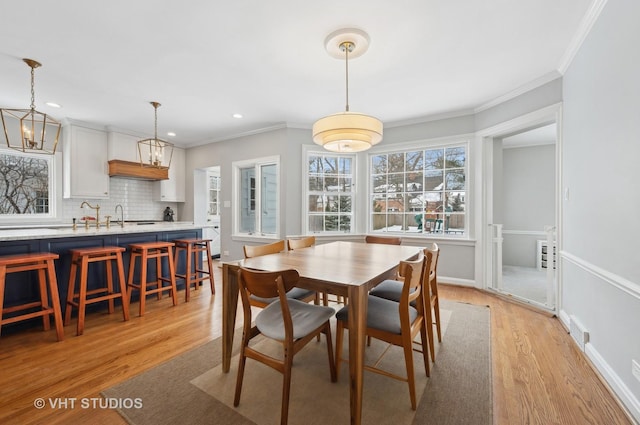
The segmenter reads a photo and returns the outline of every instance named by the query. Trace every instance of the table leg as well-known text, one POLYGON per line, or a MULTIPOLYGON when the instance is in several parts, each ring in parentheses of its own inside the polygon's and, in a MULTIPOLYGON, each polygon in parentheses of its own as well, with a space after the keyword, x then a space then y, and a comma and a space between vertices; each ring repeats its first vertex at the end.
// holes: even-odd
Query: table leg
POLYGON ((368 294, 365 286, 354 285, 349 287, 348 295, 349 297, 349 320, 348 324, 349 332, 349 349, 350 395, 351 423, 358 425, 361 423, 363 382, 364 354, 366 334, 366 318, 367 314, 368 294))
POLYGON ((230 365, 234 335, 239 290, 236 275, 237 266, 232 268, 229 264, 223 264, 222 281, 222 297, 223 295, 222 306, 222 369, 224 373, 228 373, 230 369, 230 365))

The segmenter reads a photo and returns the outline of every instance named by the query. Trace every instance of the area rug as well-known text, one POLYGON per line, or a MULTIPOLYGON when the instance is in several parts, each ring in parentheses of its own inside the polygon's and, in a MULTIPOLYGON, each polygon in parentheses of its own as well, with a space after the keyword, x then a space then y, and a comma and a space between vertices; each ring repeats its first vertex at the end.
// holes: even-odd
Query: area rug
MULTIPOLYGON (((363 424, 492 424, 490 323, 489 308, 442 300, 441 305, 443 320, 443 341, 437 348, 436 362, 432 363, 430 379, 425 376, 421 354, 415 352, 414 359, 418 407, 416 411, 411 410, 407 384, 365 371, 363 398, 363 424)), ((221 373, 221 340, 217 339, 102 392, 103 397, 140 400, 130 408, 119 409, 119 413, 132 425, 192 424, 279 424, 282 375, 261 364, 248 360, 240 405, 235 409, 232 404, 237 370, 237 340, 229 374, 221 373)), ((348 364, 343 363, 338 384, 330 382, 325 341, 313 341, 294 358, 289 424, 336 424, 349 422, 348 364)), ((366 361, 371 364, 381 358, 379 366, 404 376, 404 359, 400 350, 375 341, 366 349, 366 361)), ((278 350, 277 346, 266 339, 257 343, 267 350, 278 350)))

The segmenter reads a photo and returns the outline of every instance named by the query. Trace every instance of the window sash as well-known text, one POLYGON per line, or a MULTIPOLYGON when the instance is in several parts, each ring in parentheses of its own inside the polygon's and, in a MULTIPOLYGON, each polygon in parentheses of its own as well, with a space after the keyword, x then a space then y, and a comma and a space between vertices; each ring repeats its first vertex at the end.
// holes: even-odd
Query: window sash
POLYGON ((369 232, 389 232, 405 234, 435 234, 441 236, 463 236, 468 234, 468 211, 466 202, 469 188, 468 177, 468 143, 457 143, 453 144, 438 145, 369 154, 369 191, 368 198, 369 232))
POLYGON ((303 208, 303 227, 305 234, 331 233, 355 233, 356 197, 355 189, 356 177, 356 154, 338 154, 309 149, 303 152, 303 208))
POLYGON ((55 176, 55 159, 54 155, 33 154, 7 149, 0 149, 0 171, 4 177, 0 183, 0 220, 10 220, 51 219, 56 217, 56 205, 55 192, 56 185, 55 176))

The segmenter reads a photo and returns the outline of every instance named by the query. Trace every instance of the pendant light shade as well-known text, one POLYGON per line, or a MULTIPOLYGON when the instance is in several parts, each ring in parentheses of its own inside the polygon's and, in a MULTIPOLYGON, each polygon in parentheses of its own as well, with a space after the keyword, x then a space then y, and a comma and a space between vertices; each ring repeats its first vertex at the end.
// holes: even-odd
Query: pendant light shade
POLYGON ((357 152, 366 150, 378 143, 382 140, 383 132, 383 125, 381 121, 373 117, 363 114, 345 111, 319 119, 313 126, 313 138, 314 142, 333 152, 357 152))
POLYGON ((344 56, 346 72, 346 106, 344 112, 330 115, 320 119, 314 123, 312 131, 313 141, 327 150, 334 152, 357 152, 367 150, 382 140, 383 134, 383 123, 375 117, 349 111, 349 80, 348 76, 349 66, 349 56, 357 57, 363 54, 368 48, 369 38, 365 32, 355 29, 346 29, 337 31, 329 35, 325 41, 325 46, 330 55, 337 58, 344 56))
POLYGON ((166 168, 170 167, 173 151, 173 144, 157 138, 157 108, 162 105, 157 102, 149 102, 154 107, 155 113, 154 138, 146 139, 138 141, 138 148, 141 165, 145 167, 166 168))
POLYGON ((35 109, 34 70, 42 65, 38 62, 31 59, 22 59, 31 69, 31 104, 30 109, 0 109, 4 137, 9 148, 29 153, 35 153, 54 154, 56 150, 61 129, 61 123, 45 113, 40 112, 35 109))

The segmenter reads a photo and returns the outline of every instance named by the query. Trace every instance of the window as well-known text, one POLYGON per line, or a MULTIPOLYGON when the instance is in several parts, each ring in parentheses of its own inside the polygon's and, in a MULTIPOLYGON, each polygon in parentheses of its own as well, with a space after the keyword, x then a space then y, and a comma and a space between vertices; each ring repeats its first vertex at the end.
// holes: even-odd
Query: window
POLYGON ((256 236, 274 236, 278 234, 279 211, 278 205, 279 169, 279 157, 270 157, 253 160, 233 162, 234 176, 235 209, 234 224, 235 233, 256 236))
POLYGON ((327 154, 316 152, 307 152, 306 184, 307 202, 306 208, 307 233, 334 232, 354 232, 353 223, 355 199, 354 184, 354 175, 355 155, 347 155, 327 154))
POLYGON ((466 227, 466 145, 453 145, 444 147, 370 155, 370 173, 371 183, 370 202, 370 230, 376 232, 420 233, 435 234, 464 234, 466 227))
POLYGON ((208 215, 216 216, 220 215, 220 206, 219 202, 220 196, 220 177, 216 175, 208 175, 209 182, 208 180, 209 202, 208 215))
POLYGON ((0 150, 0 204, 0 219, 38 219, 54 217, 54 181, 53 177, 54 157, 50 155, 34 154, 28 154, 13 150, 0 150))

